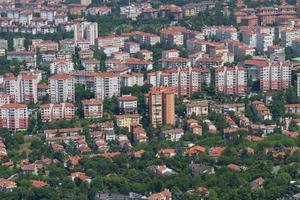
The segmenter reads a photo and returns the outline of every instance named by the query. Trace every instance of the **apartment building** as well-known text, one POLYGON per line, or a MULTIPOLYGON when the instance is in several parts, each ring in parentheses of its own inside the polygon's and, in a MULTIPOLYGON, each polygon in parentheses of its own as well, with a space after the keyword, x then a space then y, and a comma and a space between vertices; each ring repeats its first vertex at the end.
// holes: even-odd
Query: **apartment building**
POLYGON ((98 37, 96 41, 97 41, 97 45, 98 49, 100 49, 106 46, 111 46, 120 47, 118 48, 124 47, 124 42, 125 38, 123 37, 118 36, 114 35, 107 35, 109 36, 104 36, 98 37))
POLYGON ((26 130, 28 127, 28 110, 27 105, 23 104, 15 103, 9 103, 11 104, 7 104, 0 106, 0 127, 3 128, 7 128, 15 131, 22 130, 26 130))
POLYGON ((296 29, 284 29, 286 30, 282 30, 280 34, 281 36, 281 45, 285 47, 292 46, 292 44, 293 40, 298 39, 300 36, 300 30, 296 29))
POLYGON ((52 103, 48 104, 44 104, 40 106, 41 116, 41 120, 45 122, 50 122, 58 120, 70 120, 75 118, 75 106, 71 103, 65 103, 55 104, 52 103))
POLYGON ((187 58, 179 57, 173 57, 169 58, 163 58, 159 60, 163 69, 177 68, 190 67, 191 67, 191 60, 187 58))
POLYGON ((113 96, 119 96, 120 94, 120 86, 121 88, 120 80, 120 76, 117 74, 106 72, 107 73, 102 73, 98 74, 95 78, 95 95, 96 99, 103 99, 107 97, 111 98, 113 96))
POLYGON ((300 39, 296 39, 292 41, 292 48, 293 52, 296 56, 300 56, 300 39))
POLYGON ((253 56, 255 52, 255 49, 253 48, 248 47, 247 45, 241 42, 233 40, 228 40, 230 41, 226 41, 226 44, 230 52, 233 53, 234 57, 239 57, 248 55, 253 56))
POLYGON ((191 96, 193 93, 201 91, 201 87, 203 83, 209 85, 211 81, 211 75, 209 70, 208 69, 193 67, 195 68, 183 68, 171 69, 163 71, 164 72, 159 71, 151 73, 148 73, 147 78, 148 83, 156 87, 165 86, 173 88, 176 94, 180 96, 191 96))
POLYGON ((260 89, 265 92, 269 91, 273 91, 282 90, 289 88, 291 84, 291 71, 293 67, 292 63, 288 61, 281 62, 277 61, 269 61, 267 65, 262 65, 260 68, 260 89))
POLYGON ((128 41, 124 43, 124 51, 125 51, 131 54, 138 53, 136 52, 140 51, 140 44, 135 42, 128 41))
POLYGON ((224 93, 228 95, 245 95, 245 94, 247 90, 247 72, 245 68, 240 66, 236 66, 234 67, 220 67, 216 69, 215 74, 216 72, 215 79, 215 84, 217 92, 222 93, 224 93))
POLYGON ((64 60, 56 59, 58 60, 56 60, 50 64, 50 72, 51 74, 60 73, 66 73, 73 72, 74 70, 74 63, 72 61, 64 60))
POLYGON ((221 42, 224 42, 226 40, 233 40, 237 41, 238 39, 238 34, 237 29, 232 26, 220 26, 218 27, 217 27, 216 31, 216 35, 215 35, 217 39, 221 42))
POLYGON ((51 103, 71 102, 74 102, 75 98, 75 87, 74 80, 72 76, 67 74, 56 74, 50 77, 49 78, 49 94, 51 103))
POLYGON ((191 103, 186 104, 187 116, 191 116, 192 114, 199 115, 208 115, 209 110, 208 109, 208 102, 198 101, 192 101, 194 102, 189 102, 191 103))
POLYGON ((136 114, 137 112, 137 97, 130 95, 123 95, 119 97, 118 98, 118 105, 119 113, 122 114, 136 114))
POLYGON ((91 119, 100 118, 103 116, 103 101, 100 99, 86 99, 81 101, 82 105, 82 106, 84 117, 85 118, 91 119))
POLYGON ((252 30, 246 29, 248 30, 243 30, 239 33, 241 33, 242 42, 249 46, 249 47, 254 48, 256 47, 257 39, 256 40, 257 34, 252 30))
POLYGON ((148 99, 149 105, 149 112, 150 120, 153 126, 156 127, 160 125, 167 124, 174 125, 175 123, 175 93, 173 89, 172 88, 164 87, 159 88, 155 87, 152 87, 148 94, 149 96, 149 101, 148 99))
POLYGON ((98 39, 98 24, 96 23, 84 21, 84 22, 79 23, 75 24, 74 33, 74 40, 76 45, 78 45, 78 43, 83 41, 87 41, 89 45, 95 45, 96 39, 97 37, 98 39))
POLYGON ((121 74, 120 77, 121 86, 130 87, 137 85, 139 86, 143 86, 144 84, 144 77, 142 73, 138 73, 130 72, 132 73, 121 74))
POLYGON ((132 57, 129 58, 124 61, 125 66, 132 70, 133 71, 139 72, 144 70, 149 71, 147 70, 152 70, 153 66, 152 62, 150 61, 148 61, 132 57))
POLYGON ((148 33, 137 31, 135 32, 134 33, 133 37, 139 44, 143 45, 142 44, 149 46, 152 46, 158 43, 160 43, 160 36, 155 34, 148 33))
POLYGON ((135 125, 139 124, 140 118, 141 118, 139 114, 127 114, 123 115, 115 115, 116 121, 117 126, 123 127, 127 127, 130 132, 131 130, 133 125, 135 125))
POLYGON ((171 27, 167 27, 169 28, 165 28, 160 31, 160 39, 161 43, 162 43, 169 46, 180 46, 184 45, 184 37, 183 33, 179 30, 175 28, 171 27))
POLYGON ((256 46, 257 50, 261 51, 262 52, 266 52, 268 49, 268 47, 273 45, 273 39, 274 39, 273 35, 265 33, 257 33, 256 38, 256 46))
POLYGON ((179 50, 175 49, 172 49, 168 50, 164 50, 162 53, 162 57, 163 59, 168 58, 178 58, 179 56, 179 50))
POLYGON ((263 102, 259 101, 253 101, 252 104, 252 109, 257 116, 258 117, 263 120, 272 120, 272 115, 269 109, 270 108, 267 108, 263 102))
POLYGON ((33 103, 37 103, 38 99, 37 94, 37 86, 41 78, 40 74, 33 72, 27 71, 29 72, 22 72, 17 76, 12 75, 14 74, 6 74, 4 78, 4 87, 5 93, 9 95, 10 99, 11 102, 15 102, 27 104, 33 103))

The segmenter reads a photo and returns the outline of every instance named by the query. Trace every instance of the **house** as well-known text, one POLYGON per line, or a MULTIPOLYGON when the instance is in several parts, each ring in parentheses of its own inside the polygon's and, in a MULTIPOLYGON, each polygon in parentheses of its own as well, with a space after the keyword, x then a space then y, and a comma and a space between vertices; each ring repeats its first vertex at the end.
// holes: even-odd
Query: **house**
POLYGON ((263 185, 265 181, 262 177, 260 177, 254 180, 250 183, 251 187, 254 188, 258 189, 263 188, 263 185))
POLYGON ((3 191, 11 191, 17 187, 16 183, 13 181, 7 179, 1 178, 0 179, 0 190, 3 191))
POLYGON ((300 104, 287 104, 283 107, 285 108, 285 113, 296 114, 300 114, 300 104))
POLYGON ((199 164, 192 163, 190 164, 189 165, 189 169, 190 169, 193 176, 197 176, 203 174, 211 174, 215 173, 214 167, 208 166, 203 166, 199 164))
POLYGON ((183 129, 179 128, 175 129, 167 130, 161 132, 160 135, 161 138, 167 140, 169 140, 175 142, 179 141, 180 139, 184 134, 184 133, 183 129))
POLYGON ((146 133, 144 129, 140 127, 136 127, 135 129, 134 127, 132 132, 133 138, 133 142, 136 144, 142 143, 146 143, 148 140, 147 134, 146 133))
POLYGON ((287 136, 290 137, 294 138, 298 138, 299 134, 298 132, 292 131, 284 130, 283 129, 282 134, 287 136))
POLYGON ((167 149, 162 149, 158 150, 157 155, 155 155, 159 158, 161 157, 170 158, 176 155, 176 150, 171 148, 165 148, 167 149))
POLYGON ((188 156, 192 156, 198 153, 204 153, 206 152, 206 148, 199 145, 194 145, 196 146, 191 147, 186 150, 184 154, 188 156))
POLYGON ((193 119, 189 119, 187 122, 188 126, 188 130, 190 130, 193 134, 200 135, 201 137, 202 133, 202 126, 198 124, 198 121, 193 119))
POLYGON ((227 165, 228 168, 234 171, 239 172, 241 171, 241 167, 235 164, 231 163, 227 165))
POLYGON ((109 147, 107 143, 104 139, 96 139, 95 142, 96 147, 99 151, 103 152, 107 152, 109 149, 109 147))
POLYGON ((252 104, 252 108, 254 112, 260 119, 265 120, 272 120, 272 116, 270 111, 269 108, 267 108, 263 102, 259 101, 253 101, 252 104))
POLYGON ((21 168, 24 174, 29 174, 38 175, 38 170, 42 168, 42 165, 38 164, 24 164, 21 168))
POLYGON ((212 157, 217 158, 215 157, 220 157, 224 151, 226 149, 223 147, 213 147, 215 148, 211 148, 209 151, 209 156, 212 157))
POLYGON ((32 186, 38 188, 48 186, 48 183, 44 181, 42 181, 32 180, 31 183, 32 186))
POLYGON ((74 181, 75 178, 78 178, 82 181, 87 181, 89 184, 91 182, 91 178, 90 177, 85 174, 87 173, 81 172, 74 172, 72 173, 71 174, 71 179, 74 181))
POLYGON ((206 123, 208 127, 208 131, 209 133, 213 133, 213 134, 217 133, 217 129, 215 125, 209 120, 208 119, 203 121, 205 122, 203 123, 206 123))
POLYGON ((144 150, 141 150, 133 152, 132 156, 137 159, 143 158, 141 157, 144 155, 145 151, 144 150))
POLYGON ((172 200, 172 191, 171 193, 169 189, 164 189, 162 192, 156 193, 151 194, 147 199, 150 200, 172 200))
POLYGON ((175 172, 171 169, 169 168, 165 165, 156 165, 154 166, 150 166, 147 168, 149 171, 158 175, 165 176, 167 176, 175 174, 177 172, 175 172))

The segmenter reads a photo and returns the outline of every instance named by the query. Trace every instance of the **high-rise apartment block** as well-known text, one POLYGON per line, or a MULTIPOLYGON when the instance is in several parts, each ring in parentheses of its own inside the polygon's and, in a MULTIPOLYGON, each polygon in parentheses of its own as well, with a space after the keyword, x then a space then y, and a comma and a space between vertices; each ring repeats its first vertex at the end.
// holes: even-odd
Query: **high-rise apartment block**
POLYGON ((23 104, 13 103, 9 103, 11 104, 7 104, 0 106, 0 127, 3 128, 7 128, 15 131, 20 130, 26 130, 28 127, 28 110, 27 105, 23 104))
POLYGON ((209 85, 211 80, 210 72, 208 69, 200 68, 196 68, 198 67, 193 68, 189 67, 190 68, 179 68, 175 69, 175 68, 163 71, 163 72, 158 71, 156 72, 148 73, 148 83, 156 87, 164 86, 173 88, 175 91, 176 95, 190 97, 193 93, 201 91, 201 87, 202 83, 207 83, 205 84, 209 85))
POLYGON ((287 89, 290 87, 291 83, 291 75, 292 63, 288 61, 283 62, 275 61, 270 61, 265 65, 260 67, 260 89, 265 92, 270 91, 275 91, 287 89))
POLYGON ((110 98, 113 96, 119 96, 120 94, 120 78, 118 74, 110 73, 99 73, 95 78, 95 95, 96 99, 103 99, 106 97, 110 98))
POLYGON ((229 95, 245 95, 247 88, 247 72, 245 68, 240 66, 236 66, 234 67, 220 67, 216 69, 215 73, 215 85, 217 92, 222 93, 229 95))
POLYGON ((90 45, 95 45, 96 38, 98 37, 98 25, 97 23, 89 22, 82 22, 75 25, 74 36, 75 44, 78 44, 78 42, 87 41, 88 41, 90 45))
POLYGON ((71 75, 63 74, 58 74, 51 76, 49 79, 49 91, 51 104, 52 103, 70 102, 74 102, 75 98, 75 89, 74 80, 72 76, 71 75))
POLYGON ((160 125, 167 124, 174 125, 175 123, 175 93, 174 89, 167 87, 160 87, 162 88, 152 87, 148 94, 149 96, 149 102, 148 100, 149 106, 149 114, 151 122, 154 127, 156 127, 160 125))
POLYGON ((41 79, 41 75, 39 73, 31 72, 22 72, 17 76, 12 75, 14 74, 6 74, 4 78, 4 87, 5 93, 9 95, 10 99, 10 102, 25 103, 23 104, 37 103, 38 98, 37 95, 37 88, 38 84, 41 79))

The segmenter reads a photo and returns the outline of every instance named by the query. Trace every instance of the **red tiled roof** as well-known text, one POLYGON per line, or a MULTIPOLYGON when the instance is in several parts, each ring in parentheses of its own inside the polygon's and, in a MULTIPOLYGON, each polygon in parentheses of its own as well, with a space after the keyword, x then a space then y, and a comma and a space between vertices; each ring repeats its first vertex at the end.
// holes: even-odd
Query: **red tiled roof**
POLYGON ((32 186, 35 187, 43 187, 48 185, 48 183, 43 181, 41 181, 33 180, 31 183, 32 186))

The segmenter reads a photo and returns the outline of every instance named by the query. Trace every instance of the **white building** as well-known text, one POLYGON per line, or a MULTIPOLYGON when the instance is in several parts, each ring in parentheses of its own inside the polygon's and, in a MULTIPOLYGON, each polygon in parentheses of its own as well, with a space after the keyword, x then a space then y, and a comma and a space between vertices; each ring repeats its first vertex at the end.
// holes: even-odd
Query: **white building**
POLYGON ((75 24, 74 36, 75 44, 78 44, 79 41, 85 40, 89 41, 90 46, 91 45, 95 45, 96 38, 98 37, 98 24, 96 23, 90 22, 84 21, 86 22, 80 22, 82 23, 75 24))
POLYGON ((73 77, 69 75, 65 74, 58 74, 51 76, 49 79, 49 91, 51 104, 52 103, 71 102, 73 102, 75 99, 75 87, 73 77))
POLYGON ((105 99, 103 98, 107 97, 111 98, 113 96, 119 96, 120 94, 120 78, 118 74, 110 73, 99 73, 95 78, 95 95, 96 99, 105 99))

